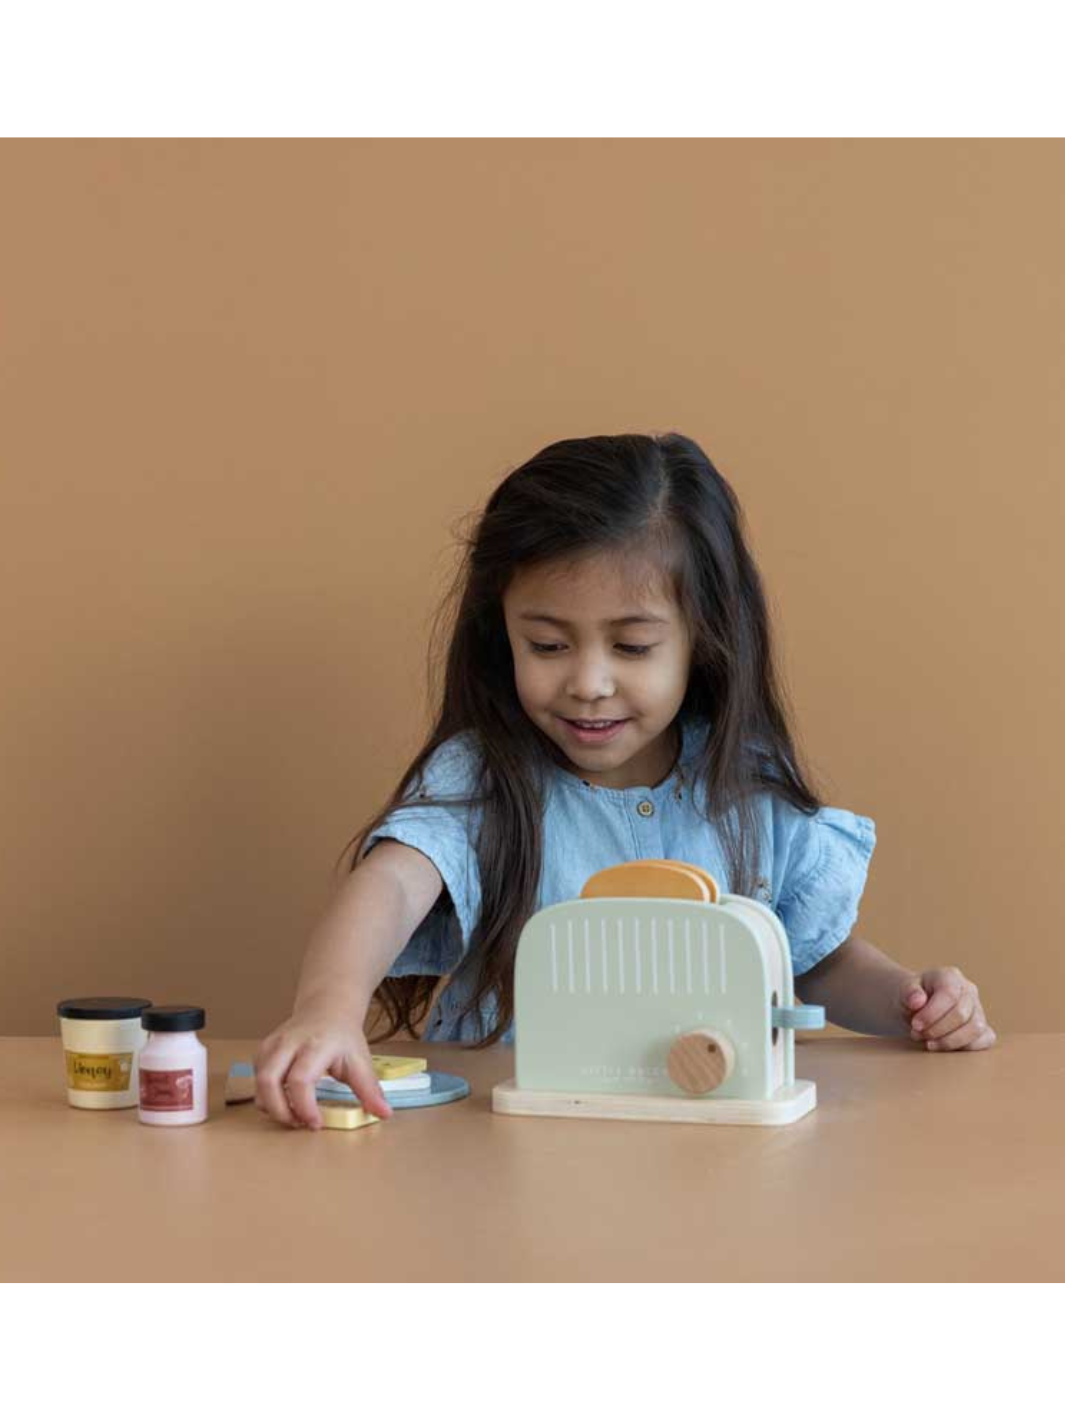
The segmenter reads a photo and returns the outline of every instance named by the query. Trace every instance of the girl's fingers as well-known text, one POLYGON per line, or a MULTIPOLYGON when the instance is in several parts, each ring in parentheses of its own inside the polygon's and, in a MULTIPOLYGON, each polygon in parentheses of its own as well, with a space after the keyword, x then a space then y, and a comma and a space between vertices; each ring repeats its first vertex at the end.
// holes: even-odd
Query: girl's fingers
POLYGON ((932 988, 930 999, 911 1018, 911 1028, 915 1031, 927 1031, 928 1027, 936 1024, 955 1007, 965 992, 974 990, 972 984, 956 969, 951 968, 927 974, 932 988))
POLYGON ((349 1084, 366 1110, 382 1119, 390 1118, 393 1112, 381 1087, 369 1055, 331 1056, 330 1048, 305 1042, 300 1048, 294 1049, 280 1041, 273 1043, 267 1041, 255 1061, 256 1105, 273 1119, 292 1128, 307 1127, 317 1130, 323 1126, 316 1094, 317 1083, 328 1068, 337 1079, 349 1084))
POLYGON ((979 1021, 971 1019, 958 1028, 926 1042, 926 1049, 933 1051, 954 1051, 968 1048, 973 1040, 979 1035, 983 1027, 979 1021))
POLYGON ((923 1037, 931 1027, 937 1024, 956 1006, 958 999, 957 993, 940 988, 934 992, 925 1006, 915 1013, 911 1019, 911 1029, 915 1035, 919 1034, 923 1037))
POLYGON ((911 977, 903 986, 900 994, 903 1005, 908 1011, 915 1012, 928 1002, 928 994, 917 977, 911 977))
POLYGON ((291 1127, 298 1127, 299 1122, 293 1113, 281 1084, 291 1061, 292 1053, 289 1049, 276 1048, 266 1049, 256 1058, 255 1067, 256 1092, 255 1101, 257 1107, 276 1121, 291 1127))
POLYGON ((316 1085, 328 1067, 329 1051, 323 1051, 320 1046, 316 1048, 304 1046, 297 1055, 285 1078, 284 1085, 292 1111, 298 1122, 312 1129, 322 1128, 321 1114, 316 1097, 316 1085))
POLYGON ((938 1052, 944 1052, 954 1050, 967 1050, 972 1051, 986 1049, 994 1045, 997 1039, 995 1031, 984 1021, 980 1022, 970 1021, 967 1025, 943 1038, 928 1043, 927 1049, 938 1052))
POLYGON ((974 992, 965 991, 952 1007, 931 1024, 926 1027, 922 1034, 926 1041, 937 1041, 968 1025, 977 1009, 978 999, 974 992))
POLYGON ((345 1081, 355 1093, 366 1111, 383 1119, 391 1117, 393 1111, 384 1094, 371 1060, 348 1055, 330 1069, 334 1077, 345 1081))

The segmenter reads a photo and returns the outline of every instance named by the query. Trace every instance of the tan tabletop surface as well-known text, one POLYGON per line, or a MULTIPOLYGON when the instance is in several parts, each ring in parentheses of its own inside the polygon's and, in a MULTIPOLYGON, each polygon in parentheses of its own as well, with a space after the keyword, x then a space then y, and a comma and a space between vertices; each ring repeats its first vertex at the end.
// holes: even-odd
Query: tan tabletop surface
POLYGON ((257 1042, 210 1040, 211 1118, 203 1125, 171 1129, 142 1126, 134 1109, 93 1113, 67 1106, 59 1037, 0 1039, 0 1280, 142 1281, 617 1280, 1065 1280, 1065 1035, 1017 1035, 988 1052, 934 1056, 902 1042, 849 1037, 799 1041, 796 1074, 817 1081, 819 1107, 798 1123, 779 1128, 567 1120, 494 1115, 490 1086, 512 1074, 512 1051, 398 1043, 376 1051, 427 1056, 433 1067, 469 1078, 473 1094, 461 1103, 396 1112, 391 1120, 355 1132, 291 1130, 270 1121, 251 1104, 223 1106, 224 1079, 230 1062, 252 1059, 257 1042))

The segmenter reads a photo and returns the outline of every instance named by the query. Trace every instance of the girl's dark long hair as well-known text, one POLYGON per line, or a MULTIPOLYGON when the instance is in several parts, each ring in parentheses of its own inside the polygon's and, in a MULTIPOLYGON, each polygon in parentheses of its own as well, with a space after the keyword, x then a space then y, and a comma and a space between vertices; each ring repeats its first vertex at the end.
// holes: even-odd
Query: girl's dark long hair
MULTIPOLYGON (((483 817, 476 847, 481 879, 481 913, 460 971, 470 985, 469 1012, 495 1011, 494 1028, 476 1044, 495 1043, 513 1021, 514 958, 520 930, 535 911, 541 864, 545 770, 559 759, 557 747, 528 719, 517 697, 512 655, 503 615, 503 594, 518 567, 575 560, 591 553, 643 554, 665 573, 692 634, 692 661, 682 715, 691 710, 709 718, 711 733, 691 771, 727 853, 730 892, 753 896, 758 847, 754 796, 771 791, 809 815, 822 806, 799 765, 776 668, 762 583, 744 537, 744 520, 736 495, 697 443, 678 433, 575 438, 554 442, 509 474, 491 495, 471 535, 463 535, 461 565, 434 622, 429 655, 429 700, 435 724, 385 807, 343 849, 353 848, 349 872, 362 860, 365 840, 396 807, 434 802, 415 795, 422 768, 439 747, 459 732, 471 731, 480 752, 480 770, 471 798, 446 802, 477 804, 483 817), (439 638, 447 638, 442 696, 435 685, 439 638)), ((404 1029, 417 1036, 440 981, 435 976, 385 978, 373 996, 385 1019, 377 1041, 404 1029)), ((453 911, 445 888, 432 912, 453 911)))

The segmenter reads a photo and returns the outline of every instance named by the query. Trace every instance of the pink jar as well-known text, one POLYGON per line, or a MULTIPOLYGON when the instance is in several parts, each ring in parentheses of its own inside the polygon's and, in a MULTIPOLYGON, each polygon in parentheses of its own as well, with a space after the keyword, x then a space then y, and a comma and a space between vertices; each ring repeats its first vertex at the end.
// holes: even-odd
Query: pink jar
POLYGON ((203 1122, 208 1118, 207 1051, 195 1033, 206 1024, 203 1008, 185 1005, 163 1005, 150 1007, 142 1013, 141 1024, 149 1036, 139 1053, 139 1118, 142 1123, 157 1125, 183 1125, 203 1122))

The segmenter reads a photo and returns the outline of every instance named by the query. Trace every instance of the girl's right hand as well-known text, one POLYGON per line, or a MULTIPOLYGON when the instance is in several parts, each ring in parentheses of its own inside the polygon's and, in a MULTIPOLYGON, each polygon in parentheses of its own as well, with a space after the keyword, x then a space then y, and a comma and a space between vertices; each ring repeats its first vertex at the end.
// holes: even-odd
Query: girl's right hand
POLYGON ((352 1026, 350 1017, 339 1019, 334 1015, 304 1011, 295 1013, 264 1040, 255 1058, 256 1106, 270 1117, 290 1127, 322 1128, 322 1122, 314 1087, 325 1072, 349 1084, 366 1111, 382 1119, 391 1118, 392 1110, 387 1102, 373 1066, 370 1048, 361 1029, 352 1026))

